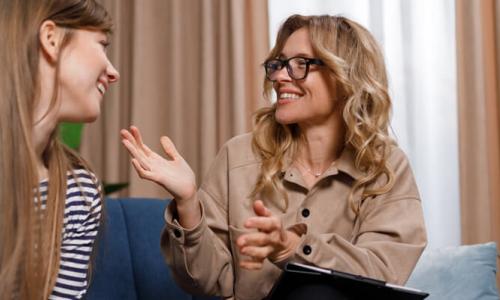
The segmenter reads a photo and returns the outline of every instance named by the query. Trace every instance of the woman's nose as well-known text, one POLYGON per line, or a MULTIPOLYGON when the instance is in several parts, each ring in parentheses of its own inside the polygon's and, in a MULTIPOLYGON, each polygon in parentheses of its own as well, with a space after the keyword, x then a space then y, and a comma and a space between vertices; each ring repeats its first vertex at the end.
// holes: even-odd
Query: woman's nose
POLYGON ((274 81, 291 81, 291 78, 289 74, 286 66, 284 66, 284 67, 280 69, 275 71, 274 77, 274 81))

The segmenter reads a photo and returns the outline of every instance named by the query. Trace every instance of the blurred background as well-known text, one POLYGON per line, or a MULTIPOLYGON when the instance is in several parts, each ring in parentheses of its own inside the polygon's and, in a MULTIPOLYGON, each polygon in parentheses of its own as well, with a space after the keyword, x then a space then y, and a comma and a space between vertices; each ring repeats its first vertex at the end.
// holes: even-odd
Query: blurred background
POLYGON ((121 74, 120 83, 109 91, 104 102, 102 117, 95 124, 85 125, 80 151, 91 163, 100 177, 108 182, 128 182, 128 188, 115 194, 121 196, 169 197, 162 189, 139 179, 129 162, 128 155, 120 143, 119 130, 133 124, 142 130, 145 142, 160 153, 159 137, 168 134, 201 181, 221 145, 231 137, 251 130, 251 115, 259 107, 267 105, 262 96, 263 69, 261 65, 274 41, 279 25, 290 14, 341 14, 357 21, 369 29, 378 40, 384 52, 390 80, 390 91, 394 105, 392 123, 393 135, 410 159, 422 197, 431 248, 500 240, 500 161, 499 80, 500 2, 493 0, 423 0, 415 1, 393 0, 101 0, 113 17, 116 25, 109 56, 121 74))

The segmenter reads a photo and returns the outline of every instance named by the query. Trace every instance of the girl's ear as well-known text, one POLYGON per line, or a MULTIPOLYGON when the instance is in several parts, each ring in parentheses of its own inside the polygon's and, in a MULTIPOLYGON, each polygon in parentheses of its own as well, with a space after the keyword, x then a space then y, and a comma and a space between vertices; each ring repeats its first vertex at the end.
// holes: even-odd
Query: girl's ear
POLYGON ((54 22, 50 20, 46 20, 41 24, 39 31, 39 39, 41 47, 40 46, 41 50, 44 54, 51 62, 55 62, 57 60, 58 56, 61 46, 63 34, 62 28, 58 27, 54 22))

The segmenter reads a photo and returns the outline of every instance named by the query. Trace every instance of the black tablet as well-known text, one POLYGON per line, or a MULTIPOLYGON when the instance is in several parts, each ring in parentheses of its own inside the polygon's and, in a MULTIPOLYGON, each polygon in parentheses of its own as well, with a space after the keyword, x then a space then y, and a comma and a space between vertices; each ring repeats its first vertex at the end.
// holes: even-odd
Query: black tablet
MULTIPOLYGON (((326 287, 330 287, 338 293, 338 299, 354 300, 361 299, 406 300, 418 300, 426 298, 429 294, 418 290, 401 286, 386 283, 386 282, 348 273, 296 263, 288 263, 284 271, 266 299, 272 300, 281 299, 293 299, 294 293, 300 293, 299 289, 304 286, 311 285, 326 287)), ((311 299, 315 298, 311 295, 311 299)))

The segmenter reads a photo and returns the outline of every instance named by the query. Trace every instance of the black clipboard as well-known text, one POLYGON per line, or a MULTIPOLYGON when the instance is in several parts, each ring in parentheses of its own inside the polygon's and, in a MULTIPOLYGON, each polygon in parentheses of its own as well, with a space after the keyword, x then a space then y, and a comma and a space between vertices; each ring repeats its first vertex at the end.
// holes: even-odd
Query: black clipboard
POLYGON ((286 299, 290 294, 294 293, 294 289, 305 284, 325 284, 332 287, 341 294, 344 299, 354 300, 361 299, 407 300, 418 300, 426 298, 429 294, 418 290, 401 286, 386 283, 386 282, 353 274, 296 263, 288 263, 285 267, 285 269, 267 297, 265 299, 271 300, 278 299, 286 299))

